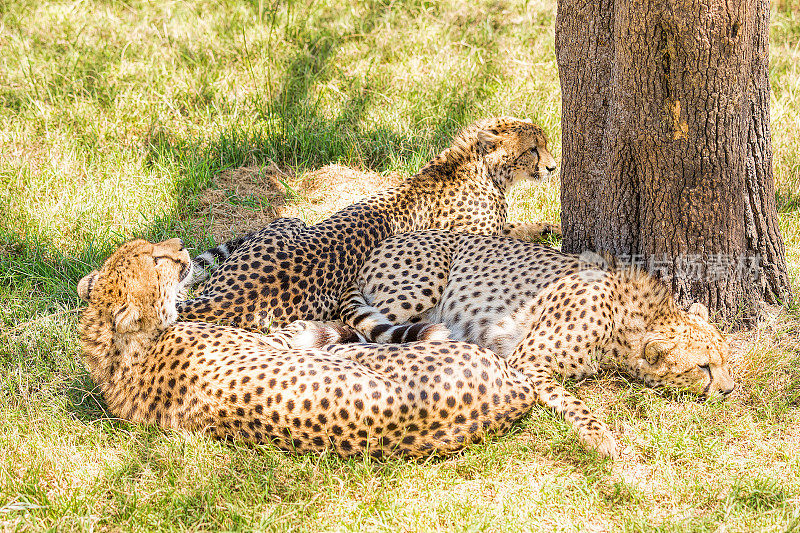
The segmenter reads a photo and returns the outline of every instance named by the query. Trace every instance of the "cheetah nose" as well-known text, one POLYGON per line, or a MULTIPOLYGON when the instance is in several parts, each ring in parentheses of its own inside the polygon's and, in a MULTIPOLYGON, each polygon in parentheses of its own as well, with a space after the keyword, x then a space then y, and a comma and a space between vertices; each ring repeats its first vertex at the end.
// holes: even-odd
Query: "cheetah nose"
POLYGON ((553 166, 546 166, 546 169, 549 171, 547 172, 551 172, 551 173, 555 171, 557 167, 556 165, 551 165, 553 166))
POLYGON ((719 398, 719 397, 726 398, 735 390, 735 384, 731 384, 731 385, 725 388, 718 386, 711 390, 711 384, 709 384, 704 391, 704 395, 710 398, 715 396, 719 398))

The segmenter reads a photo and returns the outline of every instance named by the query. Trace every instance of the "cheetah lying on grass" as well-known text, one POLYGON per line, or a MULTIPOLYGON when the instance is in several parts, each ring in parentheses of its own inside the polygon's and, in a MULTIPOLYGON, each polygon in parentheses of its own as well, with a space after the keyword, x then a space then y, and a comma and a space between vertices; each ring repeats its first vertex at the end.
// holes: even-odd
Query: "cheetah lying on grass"
POLYGON ((342 320, 377 342, 405 342, 447 333, 424 322, 442 322, 451 332, 451 338, 470 342, 492 350, 528 377, 539 400, 557 411, 576 427, 582 440, 605 454, 613 454, 616 446, 612 433, 582 403, 553 379, 554 374, 575 380, 594 375, 603 367, 618 370, 653 386, 668 386, 708 395, 731 392, 734 387, 726 363, 727 343, 717 329, 708 322, 708 310, 701 304, 694 304, 687 313, 677 307, 667 286, 643 271, 602 267, 603 259, 595 254, 581 258, 548 247, 509 238, 479 236, 438 231, 424 231, 397 236, 387 240, 371 254, 342 303, 342 320))
MULTIPOLYGON (((340 296, 353 280, 369 251, 389 236, 408 231, 435 228, 482 234, 522 234, 532 232, 529 227, 506 224, 507 206, 505 195, 512 185, 523 179, 539 179, 555 169, 555 161, 548 151, 543 130, 529 121, 504 117, 479 121, 461 133, 449 148, 426 165, 420 172, 403 183, 343 209, 323 222, 310 226, 297 219, 278 219, 260 231, 232 240, 195 258, 196 274, 190 286, 205 279, 204 267, 215 269, 196 297, 178 304, 180 318, 221 323, 262 331, 297 320, 331 320, 337 308, 340 296)), ((537 232, 558 231, 550 225, 538 225, 537 232)))
POLYGON ((536 402, 527 379, 489 351, 470 344, 452 341, 415 343, 407 345, 321 345, 339 337, 344 330, 318 323, 296 322, 268 337, 223 325, 194 322, 177 322, 176 298, 191 276, 192 262, 179 239, 156 244, 137 239, 122 246, 106 260, 101 269, 85 276, 78 285, 78 295, 89 304, 83 313, 80 327, 85 363, 114 416, 169 428, 200 431, 257 442, 272 442, 283 449, 305 452, 332 449, 344 456, 367 452, 372 456, 402 455, 413 456, 452 452, 490 434, 504 431, 536 402), (298 339, 302 339, 313 347, 298 348, 298 339))

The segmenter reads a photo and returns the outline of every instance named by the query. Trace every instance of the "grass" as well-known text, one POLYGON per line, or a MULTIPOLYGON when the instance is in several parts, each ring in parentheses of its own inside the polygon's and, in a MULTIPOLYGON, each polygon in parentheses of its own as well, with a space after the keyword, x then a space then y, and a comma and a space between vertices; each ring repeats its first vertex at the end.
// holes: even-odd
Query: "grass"
MULTIPOLYGON (((560 156, 560 94, 553 45, 555 2, 487 0, 318 2, 89 0, 57 1, 5 0, 0 6, 0 428, 0 530, 169 530, 783 531, 800 529, 800 366, 797 309, 790 309, 775 323, 732 338, 740 393, 726 402, 702 402, 680 395, 666 395, 611 376, 574 386, 614 429, 624 450, 620 461, 604 461, 584 449, 566 424, 544 409, 534 409, 512 432, 447 459, 377 462, 324 455, 290 456, 266 446, 243 446, 128 424, 110 416, 81 363, 77 335, 77 281, 123 240, 136 236, 158 239, 179 235, 196 251, 212 243, 198 214, 198 196, 223 170, 274 163, 297 180, 324 165, 337 163, 384 174, 415 172, 463 125, 485 115, 507 114, 531 117, 547 130, 555 156, 560 156)), ((772 128, 779 210, 795 292, 800 288, 800 70, 800 11, 785 1, 774 7, 771 31, 772 128)), ((512 196, 512 219, 558 221, 558 186, 523 185, 512 196)), ((230 210, 256 210, 261 198, 226 195, 230 210)))

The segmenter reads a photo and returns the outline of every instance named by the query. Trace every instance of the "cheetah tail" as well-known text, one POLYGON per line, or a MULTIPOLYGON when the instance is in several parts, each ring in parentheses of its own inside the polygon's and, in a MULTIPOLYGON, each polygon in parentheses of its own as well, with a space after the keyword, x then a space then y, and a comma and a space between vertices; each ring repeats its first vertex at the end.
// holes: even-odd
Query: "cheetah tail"
POLYGON ((320 324, 315 334, 315 347, 319 347, 328 344, 335 344, 358 343, 368 342, 365 336, 351 327, 338 322, 325 322, 320 324))
POLYGON ((397 325, 388 320, 377 308, 368 304, 359 288, 353 284, 344 294, 340 304, 340 310, 341 320, 346 324, 362 334, 371 342, 382 343, 399 343, 432 340, 447 340, 451 338, 451 331, 443 324, 424 322, 397 325))
POLYGON ((218 269, 225 260, 244 242, 251 236, 248 234, 243 236, 237 237, 215 247, 207 250, 195 257, 192 261, 192 278, 186 285, 186 289, 191 288, 205 281, 214 271, 218 269))
POLYGON ((328 344, 341 344, 367 341, 363 336, 349 327, 339 322, 329 322, 299 320, 270 333, 265 339, 269 344, 277 348, 288 349, 319 348, 328 344))

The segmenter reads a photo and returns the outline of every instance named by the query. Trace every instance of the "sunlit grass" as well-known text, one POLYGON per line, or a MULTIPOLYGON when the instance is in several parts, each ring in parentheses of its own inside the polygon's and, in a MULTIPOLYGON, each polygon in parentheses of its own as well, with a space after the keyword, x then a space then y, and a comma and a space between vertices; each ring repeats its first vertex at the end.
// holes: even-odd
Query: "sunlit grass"
MULTIPOLYGON (((82 365, 78 346, 76 282, 120 242, 134 235, 157 239, 179 235, 195 250, 212 243, 200 226, 189 224, 199 192, 224 169, 273 162, 299 179, 307 172, 333 162, 380 172, 413 173, 440 149, 459 128, 477 118, 501 113, 529 117, 546 128, 554 155, 560 156, 560 93, 553 45, 554 1, 372 1, 359 2, 59 1, 6 0, 0 4, 0 529, 220 530, 683 531, 782 531, 800 526, 800 382, 796 309, 774 324, 734 339, 740 392, 727 402, 702 402, 688 396, 663 394, 619 378, 604 378, 573 387, 613 428, 623 451, 619 462, 603 461, 582 447, 568 425, 544 409, 535 409, 510 434, 474 446, 453 458, 381 463, 323 455, 292 456, 265 446, 244 446, 129 424, 111 418, 82 365)), ((800 155, 800 38, 800 12, 784 7, 774 9, 771 36, 772 131, 779 211, 793 280, 800 280, 800 155)), ((511 194, 511 219, 526 222, 559 220, 558 177, 543 185, 525 184, 511 194)), ((298 210, 312 218, 323 216, 299 199, 298 210)))
MULTIPOLYGON (((770 79, 773 94, 770 102, 773 148, 775 153, 774 171, 778 192, 778 209, 796 214, 799 207, 798 202, 800 195, 800 154, 798 150, 800 146, 800 92, 800 11, 775 10, 773 14, 771 30, 770 79)), ((790 233, 786 237, 794 247, 800 242, 795 217, 792 217, 787 228, 790 233)))

